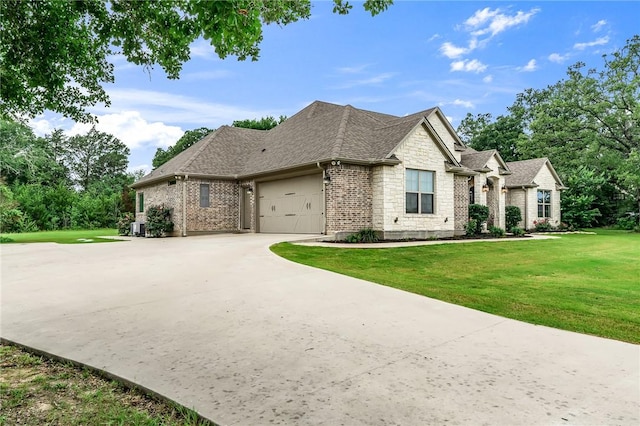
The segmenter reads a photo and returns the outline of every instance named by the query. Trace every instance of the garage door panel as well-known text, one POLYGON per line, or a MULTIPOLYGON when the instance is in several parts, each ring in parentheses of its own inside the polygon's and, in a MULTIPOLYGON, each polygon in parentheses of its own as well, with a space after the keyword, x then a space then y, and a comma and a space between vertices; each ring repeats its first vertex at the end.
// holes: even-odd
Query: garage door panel
POLYGON ((270 233, 321 233, 323 229, 322 210, 322 178, 320 174, 260 183, 257 188, 259 193, 258 204, 260 232, 270 233))

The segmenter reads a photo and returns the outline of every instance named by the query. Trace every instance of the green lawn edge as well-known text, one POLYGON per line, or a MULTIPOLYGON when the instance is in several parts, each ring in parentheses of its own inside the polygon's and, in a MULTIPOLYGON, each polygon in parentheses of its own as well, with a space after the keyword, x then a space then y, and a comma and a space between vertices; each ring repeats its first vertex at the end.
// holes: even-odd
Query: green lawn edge
POLYGON ((42 231, 26 233, 4 233, 0 234, 0 243, 5 244, 44 243, 73 244, 99 243, 124 241, 116 238, 109 238, 118 236, 117 229, 103 228, 102 229, 84 230, 68 230, 42 231))
POLYGON ((369 249, 318 247, 281 243, 270 246, 273 253, 294 262, 331 271, 478 310, 530 323, 634 343, 640 342, 640 234, 613 230, 595 230, 595 234, 563 234, 558 239, 490 242, 476 242, 468 244, 443 244, 409 247, 369 249))

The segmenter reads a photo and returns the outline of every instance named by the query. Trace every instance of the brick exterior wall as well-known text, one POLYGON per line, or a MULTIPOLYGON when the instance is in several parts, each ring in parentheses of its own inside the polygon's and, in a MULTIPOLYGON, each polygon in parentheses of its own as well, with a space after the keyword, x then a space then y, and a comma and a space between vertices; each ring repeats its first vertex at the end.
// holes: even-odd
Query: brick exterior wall
POLYGON ((183 211, 182 198, 182 191, 183 181, 177 180, 171 186, 167 180, 156 184, 136 189, 136 221, 146 223, 146 211, 150 206, 161 205, 172 210, 171 219, 174 223, 174 232, 170 235, 175 236, 182 235, 182 215, 183 211), (144 203, 144 212, 139 212, 139 194, 143 193, 144 203))
POLYGON ((333 234, 337 232, 343 232, 350 233, 358 231, 364 228, 372 228, 372 202, 373 198, 372 185, 372 171, 370 167, 345 164, 332 166, 327 167, 327 172, 330 176, 331 182, 325 188, 326 197, 325 201, 326 211, 326 234, 333 234))
POLYGON ((454 231, 456 235, 463 235, 465 232, 465 225, 468 221, 469 189, 468 179, 467 176, 455 176, 454 181, 454 231))
POLYGON ((236 231, 239 229, 239 209, 240 205, 239 196, 239 186, 235 181, 219 180, 211 180, 189 179, 186 183, 187 194, 186 198, 187 210, 187 233, 192 232, 203 232, 236 231), (207 184, 210 186, 209 191, 209 207, 200 207, 200 184, 207 184))
MULTIPOLYGON (((257 215, 256 200, 256 182, 253 180, 247 180, 239 182, 241 200, 240 205, 240 220, 243 221, 245 212, 249 212, 250 229, 249 227, 248 231, 252 232, 256 232, 257 215), (253 190, 249 197, 249 205, 247 210, 244 204, 244 192, 246 188, 252 188, 253 190)), ((240 225, 240 229, 247 231, 247 229, 243 228, 242 223, 240 225)))
POLYGON ((186 232, 208 232, 235 231, 239 230, 240 187, 235 181, 194 179, 183 180, 179 179, 172 186, 166 181, 140 188, 136 192, 136 221, 146 223, 146 210, 153 205, 162 205, 173 210, 171 218, 174 223, 174 231, 171 236, 183 236, 183 191, 186 191, 186 232), (209 184, 209 207, 200 207, 200 184, 209 184), (139 193, 144 193, 144 212, 139 212, 139 193))

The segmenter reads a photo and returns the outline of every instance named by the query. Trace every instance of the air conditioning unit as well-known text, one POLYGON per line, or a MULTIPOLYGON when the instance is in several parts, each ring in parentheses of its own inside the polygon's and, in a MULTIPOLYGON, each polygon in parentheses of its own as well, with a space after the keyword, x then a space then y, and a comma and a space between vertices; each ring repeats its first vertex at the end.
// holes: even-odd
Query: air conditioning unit
POLYGON ((145 224, 141 222, 131 222, 131 235, 133 236, 140 237, 140 236, 144 237, 145 235, 145 224))

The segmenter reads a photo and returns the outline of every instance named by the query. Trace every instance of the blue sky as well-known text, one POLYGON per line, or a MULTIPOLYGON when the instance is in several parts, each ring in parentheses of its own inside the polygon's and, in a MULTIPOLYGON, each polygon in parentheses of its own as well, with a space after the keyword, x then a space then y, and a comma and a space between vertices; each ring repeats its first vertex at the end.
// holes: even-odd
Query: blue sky
MULTIPOLYGON (((597 68, 603 66, 602 56, 624 46, 627 40, 639 32, 640 2, 476 2, 398 1, 382 14, 372 18, 356 1, 349 16, 332 14, 332 2, 314 2, 311 19, 282 27, 266 26, 259 61, 237 61, 233 56, 221 61, 210 46, 200 39, 192 47, 192 59, 185 65, 180 80, 168 80, 159 66, 149 73, 119 57, 114 57, 116 83, 106 86, 112 101, 111 107, 97 106, 91 110, 99 119, 98 129, 115 135, 131 148, 130 167, 149 169, 156 148, 171 145, 187 130, 203 127, 215 128, 235 120, 268 116, 292 115, 316 99, 401 116, 436 106, 440 107, 456 128, 465 114, 492 113, 494 117, 505 113, 517 94, 528 88, 543 88, 564 78, 568 66, 580 61, 597 68)), ((30 123, 38 134, 50 133, 54 128, 64 128, 69 135, 87 131, 88 127, 47 112, 30 123)))

